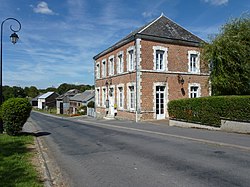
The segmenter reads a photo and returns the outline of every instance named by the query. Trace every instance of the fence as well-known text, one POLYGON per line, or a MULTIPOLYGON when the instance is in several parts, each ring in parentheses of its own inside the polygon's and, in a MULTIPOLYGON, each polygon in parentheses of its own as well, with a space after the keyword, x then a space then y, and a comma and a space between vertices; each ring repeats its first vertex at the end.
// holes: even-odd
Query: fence
POLYGON ((87 108, 87 115, 93 117, 95 117, 95 109, 93 108, 87 108))

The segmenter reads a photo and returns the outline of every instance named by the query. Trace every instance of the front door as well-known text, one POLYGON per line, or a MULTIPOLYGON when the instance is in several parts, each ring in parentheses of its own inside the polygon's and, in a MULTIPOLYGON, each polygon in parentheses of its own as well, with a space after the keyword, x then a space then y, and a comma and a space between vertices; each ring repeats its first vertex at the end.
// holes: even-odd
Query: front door
POLYGON ((63 104, 64 103, 60 102, 60 114, 63 114, 63 104))
POLYGON ((156 119, 165 119, 165 86, 156 86, 156 119))

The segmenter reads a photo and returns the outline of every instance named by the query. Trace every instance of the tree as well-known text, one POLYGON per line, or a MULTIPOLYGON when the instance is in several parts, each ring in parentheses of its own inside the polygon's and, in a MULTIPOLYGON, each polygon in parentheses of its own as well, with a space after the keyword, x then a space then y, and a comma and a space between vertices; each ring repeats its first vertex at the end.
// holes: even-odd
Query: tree
POLYGON ((27 95, 32 98, 33 98, 39 95, 39 90, 34 86, 30 86, 27 91, 27 95))
POLYGON ((222 27, 220 33, 212 38, 210 43, 205 44, 203 50, 203 54, 204 60, 210 62, 211 68, 210 80, 211 80, 213 95, 245 95, 250 94, 250 19, 249 14, 245 14, 239 18, 231 20, 222 27))
POLYGON ((77 87, 75 85, 71 84, 64 83, 60 85, 57 89, 57 90, 60 95, 65 93, 66 92, 72 89, 75 89, 77 87))
POLYGON ((24 98, 28 95, 26 95, 24 89, 20 87, 14 86, 13 85, 13 90, 14 98, 24 98))

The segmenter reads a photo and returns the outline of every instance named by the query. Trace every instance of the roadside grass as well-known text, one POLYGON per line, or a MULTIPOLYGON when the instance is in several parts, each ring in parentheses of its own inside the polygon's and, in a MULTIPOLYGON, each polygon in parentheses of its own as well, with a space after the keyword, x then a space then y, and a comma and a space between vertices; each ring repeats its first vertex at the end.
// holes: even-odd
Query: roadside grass
POLYGON ((30 186, 35 187, 43 187, 43 181, 39 180, 39 176, 38 171, 36 171, 35 167, 32 163, 32 159, 35 153, 33 150, 32 146, 34 146, 33 141, 34 143, 34 137, 30 135, 10 136, 6 134, 0 134, 0 186, 5 187, 19 186, 20 187, 26 187, 30 186))
POLYGON ((32 108, 32 110, 44 113, 55 115, 57 116, 70 117, 70 115, 64 114, 57 114, 57 109, 56 108, 52 108, 47 110, 44 110, 36 108, 32 108))

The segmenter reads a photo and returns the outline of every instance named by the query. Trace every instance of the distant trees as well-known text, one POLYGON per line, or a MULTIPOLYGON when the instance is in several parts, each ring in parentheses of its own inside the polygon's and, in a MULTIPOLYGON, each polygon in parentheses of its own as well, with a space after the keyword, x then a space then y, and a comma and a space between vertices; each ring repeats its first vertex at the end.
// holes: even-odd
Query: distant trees
POLYGON ((60 95, 72 89, 77 89, 81 91, 82 92, 84 92, 86 90, 94 89, 94 86, 86 85, 77 85, 64 83, 60 85, 57 89, 57 93, 61 94, 60 95))
POLYGON ((63 83, 58 88, 50 87, 49 87, 45 89, 38 89, 37 87, 33 86, 23 88, 16 86, 11 87, 9 86, 3 86, 3 100, 5 101, 11 98, 24 98, 28 97, 29 98, 33 98, 39 95, 40 94, 45 93, 51 91, 56 92, 60 94, 62 94, 66 92, 71 89, 77 89, 81 91, 82 92, 86 91, 84 90, 94 89, 94 86, 88 85, 78 85, 63 83))
POLYGON ((210 43, 205 44, 203 54, 205 60, 211 63, 211 73, 210 77, 212 86, 213 95, 245 95, 250 94, 250 18, 249 14, 246 14, 241 17, 230 21, 223 26, 220 33, 213 38, 212 38, 210 43))
POLYGON ((25 87, 24 90, 27 96, 33 98, 37 96, 37 94, 38 96, 40 92, 39 91, 35 86, 30 86, 32 87, 25 87))
POLYGON ((23 88, 15 86, 12 87, 8 86, 3 86, 3 99, 4 101, 9 99, 12 98, 25 98, 26 96, 26 94, 23 88))

